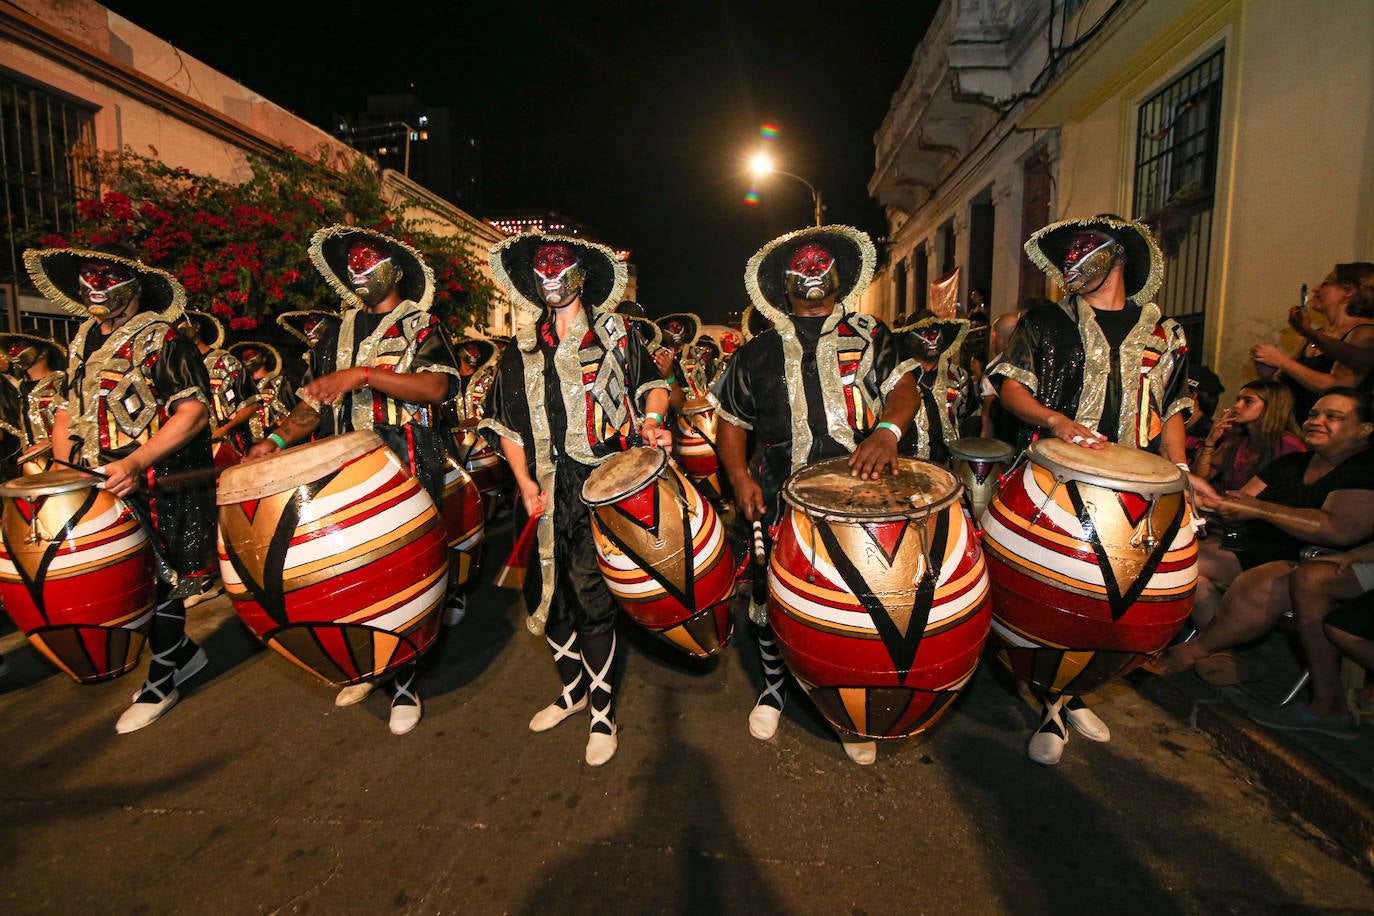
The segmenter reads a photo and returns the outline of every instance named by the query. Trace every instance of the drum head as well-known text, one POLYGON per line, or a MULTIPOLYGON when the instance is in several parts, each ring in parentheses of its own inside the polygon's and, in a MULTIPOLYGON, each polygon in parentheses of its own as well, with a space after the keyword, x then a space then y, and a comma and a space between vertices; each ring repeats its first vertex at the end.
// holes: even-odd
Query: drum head
POLYGON ((1051 471, 1058 480, 1072 479, 1113 489, 1126 489, 1146 495, 1178 492, 1186 487, 1186 478, 1181 470, 1166 459, 1149 452, 1109 442, 1100 451, 1055 439, 1043 439, 1031 445, 1028 450, 1031 461, 1051 471))
POLYGON ((0 497, 15 498, 31 498, 75 491, 90 488, 98 484, 101 479, 97 476, 77 470, 64 468, 17 478, 0 485, 0 497))
POLYGON ((660 474, 667 461, 667 454, 661 449, 646 447, 636 447, 612 456, 591 472, 582 490, 582 500, 589 506, 595 507, 616 502, 642 489, 660 474))
POLYGON ((322 474, 378 447, 385 447, 379 436, 372 431, 357 431, 334 436, 315 442, 291 447, 266 457, 237 464, 225 470, 219 477, 216 498, 217 505, 231 505, 290 490, 318 479, 322 474))
POLYGON ((793 474, 784 486, 783 497, 789 503, 813 515, 830 518, 869 521, 880 521, 919 517, 939 511, 957 499, 963 486, 950 471, 933 463, 912 458, 898 458, 899 468, 897 475, 886 473, 877 480, 864 480, 851 476, 848 457, 840 457, 816 463, 793 474))
POLYGON ((990 462, 1011 461, 1015 453, 1011 445, 1000 440, 992 438, 971 437, 958 439, 948 443, 947 448, 955 458, 970 461, 990 462))

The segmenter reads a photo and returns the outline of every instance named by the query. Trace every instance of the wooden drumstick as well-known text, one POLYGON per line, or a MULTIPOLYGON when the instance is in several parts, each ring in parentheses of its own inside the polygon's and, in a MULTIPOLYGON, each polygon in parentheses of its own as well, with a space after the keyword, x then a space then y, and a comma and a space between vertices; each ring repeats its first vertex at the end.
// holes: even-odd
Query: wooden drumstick
POLYGON ((761 520, 755 520, 752 525, 753 535, 753 554, 755 561, 759 566, 763 566, 767 564, 767 556, 765 545, 761 520))

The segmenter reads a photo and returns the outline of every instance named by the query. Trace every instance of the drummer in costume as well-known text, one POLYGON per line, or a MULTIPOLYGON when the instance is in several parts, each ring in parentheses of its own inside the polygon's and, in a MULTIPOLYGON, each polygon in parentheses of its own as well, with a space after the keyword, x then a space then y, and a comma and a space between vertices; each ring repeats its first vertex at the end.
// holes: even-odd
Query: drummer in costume
POLYGON ((258 341, 244 341, 230 347, 229 352, 240 361, 256 392, 253 411, 243 432, 243 437, 249 441, 249 445, 262 441, 271 429, 291 412, 284 398, 285 380, 281 372, 282 363, 280 353, 271 345, 258 341))
POLYGON ((64 387, 65 352, 55 341, 37 335, 11 333, 0 335, 0 347, 9 357, 9 371, 18 380, 19 410, 17 427, 21 438, 21 448, 27 450, 42 442, 50 440, 55 411, 64 387))
MULTIPOLYGON (((299 442, 350 431, 372 430, 386 442, 438 505, 442 504, 445 469, 445 434, 438 420, 438 407, 457 395, 458 372, 449 339, 438 319, 428 312, 436 288, 432 271, 413 248, 379 232, 337 224, 317 231, 310 242, 310 257, 316 268, 348 307, 337 324, 327 323, 308 357, 309 363, 299 401, 266 439, 252 448, 250 458, 268 454, 299 442)), ((422 715, 421 700, 414 690, 416 662, 405 664, 396 674, 389 726, 394 735, 414 730, 422 715)), ((342 688, 335 702, 342 707, 363 701, 377 685, 373 680, 342 688)))
POLYGON ((340 317, 336 312, 313 309, 312 310, 284 312, 277 316, 277 323, 285 331, 305 344, 306 351, 299 363, 305 364, 299 369, 292 366, 283 366, 283 374, 288 380, 287 389, 291 390, 291 383, 302 376, 305 368, 309 366, 310 352, 319 342, 323 335, 332 327, 337 327, 340 317))
MULTIPOLYGON (((902 362, 896 341, 878 318, 853 311, 872 277, 876 252, 867 234, 843 225, 798 230, 773 240, 749 260, 744 280, 754 307, 773 325, 750 338, 735 354, 709 396, 718 420, 718 448, 741 510, 747 518, 772 526, 779 519, 781 487, 793 472, 824 459, 851 455, 852 474, 875 478, 896 464, 899 443, 917 411, 918 397, 909 362, 902 362), (758 466, 750 467, 745 442, 752 429, 763 455, 758 466)), ((749 717, 750 734, 767 741, 776 731, 786 698, 785 668, 774 635, 765 621, 766 577, 757 570, 750 616, 758 625, 765 687, 749 717)), ((843 739, 846 753, 857 763, 868 764, 876 760, 876 743, 843 739)))
POLYGON ((174 330, 185 303, 185 291, 171 275, 145 265, 125 246, 109 243, 92 250, 52 249, 26 251, 23 259, 36 286, 46 297, 73 313, 87 317, 71 341, 65 389, 54 415, 52 441, 54 458, 102 470, 105 489, 126 502, 160 548, 157 604, 148 636, 151 659, 146 681, 116 725, 117 732, 128 733, 153 723, 179 702, 178 686, 204 667, 207 655, 185 635, 185 597, 198 593, 215 527, 213 492, 208 486, 149 491, 143 484, 167 474, 211 467, 208 377, 197 350, 174 330))
POLYGON ((514 303, 531 317, 503 353, 482 428, 504 454, 515 477, 524 511, 538 520, 536 540, 539 562, 531 564, 523 586, 531 631, 545 635, 564 689, 558 699, 532 717, 529 729, 542 733, 590 705, 590 732, 584 755, 588 765, 599 766, 610 760, 617 748, 614 701, 616 650, 615 605, 597 564, 589 511, 579 496, 590 473, 610 456, 639 444, 670 446, 672 437, 663 426, 669 387, 626 318, 608 311, 618 303, 628 280, 627 265, 609 248, 574 238, 528 233, 509 238, 490 249, 492 273, 514 303))
POLYGON ((968 374, 958 361, 968 330, 967 319, 940 319, 930 310, 923 310, 892 330, 900 342, 903 358, 913 360, 912 372, 921 398, 920 413, 931 418, 929 427, 940 434, 922 438, 925 423, 914 424, 903 443, 903 452, 942 464, 949 458, 947 443, 957 439, 959 424, 967 400, 968 374))
POLYGON ((239 359, 224 348, 225 331, 218 319, 206 312, 188 310, 177 330, 195 345, 202 357, 210 380, 212 441, 229 440, 240 455, 253 445, 244 426, 255 413, 257 395, 256 388, 239 359))
MULTIPOLYGON (((1104 215, 1056 222, 1033 234, 1024 246, 1029 258, 1070 295, 1056 306, 1036 309, 1023 316, 1003 355, 990 374, 1002 407, 1022 422, 1016 445, 1021 450, 1042 434, 1089 448, 1112 442, 1157 452, 1185 469, 1185 411, 1189 408, 1187 346, 1183 329, 1151 301, 1163 279, 1163 256, 1148 229, 1141 223, 1104 215)), ((1032 760, 1051 765, 1058 763, 1067 739, 1063 718, 1089 740, 1109 741, 1111 731, 1078 697, 1046 696, 1042 724, 1029 742, 1028 753, 1032 760)))

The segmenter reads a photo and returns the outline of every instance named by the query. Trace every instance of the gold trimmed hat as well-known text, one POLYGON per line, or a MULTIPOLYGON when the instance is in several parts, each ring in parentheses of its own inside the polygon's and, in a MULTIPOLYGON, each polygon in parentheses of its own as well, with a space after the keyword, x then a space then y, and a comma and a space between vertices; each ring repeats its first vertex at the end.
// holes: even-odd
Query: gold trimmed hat
POLYGON ((378 243, 388 250, 403 272, 398 288, 402 297, 415 303, 423 310, 428 310, 433 300, 436 284, 434 274, 418 250, 379 231, 341 224, 336 224, 316 231, 312 236, 309 248, 310 259, 320 274, 348 307, 362 307, 362 303, 347 281, 347 264, 348 248, 353 242, 365 239, 378 243))
POLYGON ((658 325, 653 321, 648 319, 645 310, 641 304, 633 300, 623 300, 610 309, 613 313, 618 314, 625 318, 632 327, 639 331, 646 347, 651 353, 662 347, 662 333, 658 325))
POLYGON ((1064 287, 1063 265, 1072 237, 1081 231, 1094 230, 1104 233, 1123 246, 1125 251, 1124 279, 1127 297, 1142 305, 1151 302, 1162 283, 1164 270, 1163 254, 1146 224, 1111 214, 1101 214, 1090 218, 1069 219, 1053 223, 1037 231, 1025 242, 1024 249, 1031 261, 1059 286, 1064 287))
POLYGON ((184 319, 196 327, 200 341, 212 349, 218 349, 223 347, 226 339, 226 333, 222 323, 213 315, 204 311, 192 310, 185 310, 184 319))
POLYGON ((745 308, 741 318, 741 332, 745 343, 764 331, 768 330, 771 324, 768 318, 763 315, 751 304, 745 308))
MULTIPOLYGON (((47 350, 47 360, 51 369, 62 369, 66 363, 66 350, 53 339, 34 334, 18 332, 7 332, 0 335, 0 350, 8 354, 12 362, 22 355, 25 351, 31 348, 37 351, 47 350)), ((26 371, 28 366, 23 367, 26 371)))
POLYGON ((453 340, 453 349, 456 357, 460 360, 464 360, 467 354, 473 354, 476 359, 475 371, 479 371, 484 368, 495 363, 499 357, 501 350, 492 339, 478 337, 460 337, 453 340))
POLYGON ((754 308, 775 324, 787 318, 791 311, 786 297, 784 273, 794 252, 805 245, 814 243, 825 246, 835 259, 839 282, 837 305, 841 311, 856 311, 863 293, 872 279, 876 262, 876 249, 867 233, 852 227, 840 225, 829 225, 792 231, 771 241, 750 258, 745 268, 745 286, 754 308))
POLYGON ((137 258, 136 252, 126 246, 109 242, 92 249, 27 249, 23 255, 25 266, 36 287, 46 297, 74 315, 89 319, 90 314, 81 300, 78 276, 81 264, 91 261, 120 265, 133 271, 142 284, 139 299, 140 309, 158 312, 170 323, 180 316, 186 301, 185 289, 170 273, 149 266, 137 258))
POLYGON ((681 347, 685 349, 694 344, 700 336, 701 321, 699 317, 693 313, 674 313, 658 318, 655 322, 661 333, 661 338, 664 345, 681 347))
MULTIPOLYGON (((537 319, 544 314, 545 308, 534 278, 533 259, 538 248, 547 244, 564 244, 573 250, 581 261, 586 275, 581 296, 582 305, 590 312, 608 310, 621 301, 628 283, 628 264, 609 247, 578 238, 535 232, 525 232, 506 238, 489 249, 489 265, 496 281, 519 310, 537 319)), ((534 327, 532 321, 520 329, 516 336, 521 349, 529 351, 534 345, 534 327)))
POLYGON ((970 323, 967 319, 951 318, 940 318, 926 309, 916 313, 902 325, 893 329, 893 333, 900 337, 912 335, 928 339, 933 335, 938 335, 940 357, 958 354, 967 335, 970 323))
POLYGON ((279 314, 276 319, 279 326, 308 346, 313 346, 310 336, 318 334, 321 325, 337 324, 342 318, 338 313, 324 310, 287 311, 279 314))
POLYGON ((268 373, 268 378, 280 375, 282 363, 279 351, 271 345, 261 341, 249 340, 233 344, 227 349, 231 354, 238 358, 250 375, 255 371, 259 360, 268 373))

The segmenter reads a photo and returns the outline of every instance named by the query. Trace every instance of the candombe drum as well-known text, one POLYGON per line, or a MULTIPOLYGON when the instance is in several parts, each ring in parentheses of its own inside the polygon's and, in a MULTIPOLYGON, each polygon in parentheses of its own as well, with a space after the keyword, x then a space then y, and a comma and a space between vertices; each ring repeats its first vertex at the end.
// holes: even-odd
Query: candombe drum
POLYGON ((501 491, 505 481, 505 467, 501 459, 473 424, 455 430, 455 439, 465 468, 490 508, 501 491))
POLYGON ((0 486, 3 499, 3 547, 0 551, 0 598, 18 628, 40 652, 79 683, 95 683, 122 675, 137 665, 156 603, 156 569, 153 549, 145 531, 124 501, 96 487, 99 478, 74 470, 64 469, 17 478, 0 486))
POLYGON ((983 518, 984 546, 993 586, 993 637, 999 659, 1019 678, 1046 691, 1082 695, 1129 671, 1166 645, 1190 613, 1197 576, 1197 550, 1184 474, 1168 460, 1133 448, 1108 443, 1100 452, 1050 438, 1031 445, 1025 466, 1006 481, 983 518))
POLYGON ((959 501, 961 487, 951 472, 930 462, 901 457, 897 474, 870 481, 851 477, 847 456, 823 461, 792 474, 783 488, 784 506, 769 567, 769 617, 787 665, 817 707, 837 730, 872 738, 897 738, 921 732, 939 719, 974 672, 990 629, 990 588, 981 549, 959 501))
POLYGON ((52 466, 52 450, 50 440, 39 440, 21 452, 17 460, 21 473, 25 475, 34 475, 48 471, 52 466))
POLYGON ((450 577, 453 587, 462 587, 478 573, 485 531, 483 501, 479 490, 469 474, 452 455, 446 454, 443 498, 440 510, 449 550, 450 577))
POLYGON ((289 449, 225 470, 218 483, 220 569, 225 588, 241 618, 260 639, 287 658, 331 684, 342 686, 382 675, 426 651, 438 633, 448 574, 446 534, 440 515, 429 495, 374 432, 352 432, 289 449))
POLYGON ((592 525, 598 565, 610 591, 632 619, 672 644, 694 656, 705 659, 726 645, 732 630, 729 605, 733 590, 733 563, 724 525, 708 500, 688 480, 661 449, 639 447, 612 456, 590 474, 583 488, 582 499, 592 510, 592 525))
POLYGON ((947 447, 951 456, 951 467, 964 489, 964 495, 974 519, 979 520, 997 492, 999 475, 1007 471, 1011 465, 1015 452, 1009 444, 993 438, 963 438, 948 443, 947 447))
POLYGON ((212 442, 212 450, 214 466, 222 470, 232 467, 241 461, 242 456, 235 445, 227 437, 212 442))
POLYGON ((692 482, 707 493, 710 498, 719 498, 722 494, 719 461, 715 450, 716 428, 715 412, 705 397, 687 399, 677 418, 673 445, 675 456, 681 468, 692 482))

